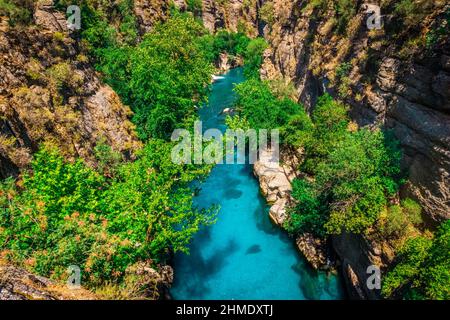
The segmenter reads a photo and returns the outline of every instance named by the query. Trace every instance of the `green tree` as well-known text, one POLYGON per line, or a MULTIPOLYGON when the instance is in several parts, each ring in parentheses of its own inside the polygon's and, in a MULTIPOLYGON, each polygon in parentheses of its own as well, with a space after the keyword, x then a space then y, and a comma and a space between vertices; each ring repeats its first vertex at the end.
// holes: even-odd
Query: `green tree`
POLYGON ((307 172, 314 174, 318 163, 324 160, 327 155, 336 148, 336 147, 344 138, 346 134, 349 121, 345 105, 333 99, 328 93, 319 98, 312 114, 312 120, 314 125, 314 129, 312 135, 311 143, 305 146, 306 160, 302 166, 302 169, 307 172))
POLYGON ((263 62, 263 53, 268 46, 267 42, 262 38, 253 39, 249 42, 245 51, 243 54, 244 58, 244 74, 247 79, 255 78, 259 79, 259 70, 263 62))
POLYGON ((448 300, 450 296, 450 220, 446 220, 439 228, 433 240, 424 236, 415 237, 407 241, 397 256, 395 266, 388 272, 383 281, 382 294, 386 297, 396 298, 402 295, 408 299, 425 299, 448 300))
POLYGON ((23 174, 23 179, 15 183, 10 179, 0 184, 0 249, 8 259, 23 264, 33 271, 57 279, 63 278, 67 267, 73 263, 83 269, 83 281, 89 287, 100 286, 109 281, 120 283, 127 267, 140 261, 164 262, 170 252, 187 252, 190 240, 201 225, 213 223, 217 208, 199 209, 194 206, 192 200, 192 181, 203 178, 210 168, 201 166, 181 166, 173 164, 170 159, 172 144, 159 140, 151 140, 141 152, 135 162, 123 163, 107 176, 100 174, 80 161, 66 162, 55 148, 46 148, 36 154, 32 163, 33 174, 23 174))

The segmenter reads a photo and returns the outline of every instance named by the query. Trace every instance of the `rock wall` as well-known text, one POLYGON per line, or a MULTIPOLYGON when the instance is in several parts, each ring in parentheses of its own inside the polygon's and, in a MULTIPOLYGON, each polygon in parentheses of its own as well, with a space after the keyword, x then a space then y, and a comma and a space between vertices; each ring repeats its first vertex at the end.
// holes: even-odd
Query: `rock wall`
MULTIPOLYGON (((402 193, 419 201, 430 221, 438 222, 450 218, 450 51, 448 37, 448 18, 449 6, 442 1, 430 1, 425 15, 411 26, 401 29, 398 25, 399 17, 392 13, 392 6, 383 8, 384 25, 382 30, 368 30, 366 26, 367 14, 359 1, 355 16, 348 21, 347 29, 340 35, 336 30, 338 21, 334 9, 319 14, 316 9, 307 8, 308 1, 298 0, 287 1, 274 0, 275 22, 264 27, 264 36, 271 46, 265 52, 261 75, 263 79, 284 79, 293 83, 297 90, 297 98, 308 111, 312 110, 318 96, 327 92, 351 106, 350 115, 360 126, 380 125, 392 130, 404 150, 403 167, 408 170, 410 181, 402 193), (430 46, 426 44, 427 32, 445 26, 447 33, 430 46), (347 74, 339 75, 338 69, 345 65, 348 69, 347 74)), ((351 298, 364 299, 376 299, 380 297, 378 290, 368 290, 366 284, 368 276, 367 267, 373 264, 385 269, 393 259, 393 252, 384 246, 383 241, 366 236, 344 234, 332 238, 332 244, 340 259, 341 269, 351 298)))
POLYGON ((271 46, 266 52, 261 74, 265 79, 283 78, 295 84, 299 101, 309 110, 313 107, 318 95, 327 92, 346 101, 351 107, 351 116, 360 125, 380 124, 392 130, 401 143, 404 153, 403 166, 409 170, 410 183, 404 193, 419 200, 428 216, 436 221, 450 218, 450 58, 448 35, 430 51, 411 45, 412 41, 418 41, 424 37, 420 30, 429 30, 442 22, 448 14, 448 7, 438 6, 421 22, 418 38, 410 38, 408 31, 402 32, 393 29, 394 17, 385 15, 385 28, 377 32, 368 30, 365 23, 366 16, 362 7, 358 7, 358 14, 350 20, 344 35, 338 36, 333 32, 337 20, 330 12, 319 18, 311 18, 318 14, 305 8, 306 1, 288 1, 274 0, 277 21, 271 26, 265 26, 264 35, 271 46), (349 75, 343 79, 339 78, 336 71, 344 62, 350 65, 349 75))

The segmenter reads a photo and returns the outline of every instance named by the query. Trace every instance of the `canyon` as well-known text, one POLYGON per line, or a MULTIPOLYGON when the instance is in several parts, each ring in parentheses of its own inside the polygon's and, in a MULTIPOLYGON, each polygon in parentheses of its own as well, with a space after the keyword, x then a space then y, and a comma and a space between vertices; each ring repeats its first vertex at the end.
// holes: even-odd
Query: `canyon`
MULTIPOLYGON (((429 47, 417 45, 428 31, 445 24, 450 8, 444 1, 435 1, 425 16, 412 26, 398 27, 391 6, 383 7, 383 29, 370 31, 366 25, 367 15, 360 0, 346 31, 338 35, 333 31, 338 27, 336 18, 330 10, 320 13, 302 0, 235 0, 223 1, 203 0, 200 18, 210 31, 214 32, 222 28, 234 31, 242 31, 252 37, 263 36, 268 43, 260 73, 262 79, 283 81, 295 87, 295 99, 311 112, 319 96, 326 92, 345 102, 355 125, 372 127, 381 126, 392 131, 401 144, 404 153, 403 166, 409 173, 409 181, 401 191, 402 197, 412 197, 421 203, 430 226, 450 218, 450 49, 447 34, 429 47), (271 9, 271 17, 262 17, 262 8, 271 9), (347 70, 344 75, 337 70, 347 70)), ((58 145, 67 159, 81 157, 94 166, 96 161, 92 150, 100 139, 130 160, 141 145, 134 132, 134 126, 129 119, 131 112, 108 85, 102 83, 98 74, 86 59, 86 51, 71 37, 61 13, 54 9, 51 1, 40 1, 34 11, 35 26, 20 30, 9 29, 4 19, 0 26, 0 73, 4 75, 0 81, 0 177, 17 176, 21 169, 28 166, 32 155, 43 142, 58 145), (61 93, 61 85, 66 87, 65 93, 61 93)), ((367 267, 375 264, 385 271, 394 258, 384 243, 368 235, 345 234, 333 236, 327 245, 307 234, 294 240, 314 269, 326 267, 328 245, 338 255, 339 267, 351 298, 364 299, 379 299, 379 291, 366 289, 367 267)), ((260 161, 252 169, 259 180, 262 193, 270 204, 270 217, 277 225, 282 226, 291 200, 289 195, 297 159, 285 159, 280 167, 271 167, 260 161)), ((141 36, 158 22, 167 18, 170 8, 169 1, 161 0, 150 1, 136 0, 134 7, 141 36)), ((163 297, 174 276, 169 266, 163 266, 160 271, 143 267, 145 277, 161 284, 163 297)), ((219 67, 223 71, 240 64, 223 55, 219 67)), ((176 0, 175 5, 182 10, 188 9, 185 0, 176 0)), ((45 297, 45 293, 37 293, 39 297, 45 297)))

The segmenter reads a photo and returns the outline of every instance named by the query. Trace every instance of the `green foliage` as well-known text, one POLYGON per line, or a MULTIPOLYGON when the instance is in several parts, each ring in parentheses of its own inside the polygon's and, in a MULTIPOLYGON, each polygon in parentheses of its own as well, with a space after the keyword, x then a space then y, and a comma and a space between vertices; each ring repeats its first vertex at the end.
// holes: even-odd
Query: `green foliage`
POLYGON ((268 46, 267 42, 262 38, 251 39, 243 55, 244 59, 244 74, 247 79, 254 78, 259 79, 259 70, 262 64, 263 60, 263 53, 268 46))
MULTIPOLYGON (((319 236, 338 233, 345 231, 359 233, 363 232, 377 220, 381 212, 387 203, 387 198, 396 192, 401 181, 400 176, 400 161, 401 155, 397 143, 390 135, 379 130, 372 131, 367 129, 363 129, 352 132, 347 130, 349 123, 345 106, 333 100, 328 94, 320 98, 312 116, 313 124, 308 126, 303 122, 301 133, 305 159, 302 168, 315 176, 314 182, 303 181, 294 183, 293 197, 298 203, 290 213, 287 228, 291 233, 312 232, 319 236)), ((410 205, 408 210, 416 210, 410 205)))
POLYGON ((337 29, 339 33, 344 33, 348 25, 348 23, 352 17, 356 15, 357 6, 357 2, 353 0, 336 0, 335 3, 335 9, 337 13, 338 18, 337 29))
POLYGON ((296 200, 297 204, 294 208, 291 208, 289 213, 290 217, 285 223, 284 227, 291 234, 298 234, 308 232, 310 232, 318 236, 325 236, 324 227, 323 227, 326 221, 326 215, 324 215, 324 210, 322 202, 320 198, 320 194, 316 187, 313 183, 303 179, 296 179, 293 183, 292 197, 296 200))
POLYGON ((149 137, 166 138, 170 135, 175 127, 180 125, 186 117, 193 114, 195 110, 194 106, 205 100, 213 68, 206 54, 200 39, 207 34, 202 25, 193 18, 187 15, 177 14, 164 23, 157 25, 150 33, 146 34, 142 42, 136 47, 114 47, 103 50, 99 68, 105 75, 107 81, 120 95, 124 101, 130 105, 135 113, 133 121, 137 124, 139 136, 146 141, 149 137))
POLYGON ((24 25, 29 24, 32 20, 32 16, 34 1, 32 0, 0 0, 0 15, 9 17, 8 23, 13 26, 18 25, 24 25))
POLYGON ((204 176, 208 171, 207 167, 181 166, 173 164, 170 159, 172 144, 153 139, 142 151, 135 162, 118 164, 113 176, 104 176, 88 167, 80 159, 72 163, 64 161, 56 149, 46 148, 36 154, 32 163, 33 174, 25 174, 16 187, 11 179, 0 184, 0 248, 8 259, 24 264, 37 273, 58 279, 63 277, 67 267, 74 264, 82 268, 83 282, 91 286, 103 285, 108 281, 120 282, 127 267, 137 262, 151 259, 155 262, 164 261, 169 251, 188 251, 187 246, 192 236, 201 225, 213 223, 215 208, 200 211, 193 206, 191 182, 204 176))
POLYGON ((187 10, 191 12, 196 16, 197 16, 201 15, 202 9, 202 0, 187 0, 186 2, 187 6, 187 10))
POLYGON ((243 56, 248 45, 251 40, 243 33, 239 32, 235 33, 224 30, 219 30, 215 35, 207 34, 205 35, 198 40, 203 50, 208 57, 210 62, 215 62, 219 57, 220 53, 225 52, 232 56, 243 56))
POLYGON ((317 164, 321 162, 343 139, 346 133, 349 122, 346 106, 333 99, 328 93, 319 98, 312 115, 312 119, 314 124, 314 129, 312 133, 312 143, 305 145, 306 160, 302 166, 302 170, 313 174, 315 173, 317 164))
POLYGON ((260 17, 262 20, 263 21, 269 25, 272 25, 275 21, 274 9, 274 5, 273 2, 269 1, 263 4, 259 12, 260 16, 260 17))
POLYGON ((339 233, 343 231, 359 233, 364 231, 378 219, 380 213, 387 203, 387 197, 394 194, 398 189, 398 177, 400 173, 400 161, 401 155, 397 146, 388 141, 386 135, 381 131, 372 131, 363 129, 353 133, 346 134, 345 139, 331 152, 326 160, 318 165, 317 181, 327 196, 329 203, 330 217, 325 226, 328 233, 339 233))
POLYGON ((402 295, 409 299, 427 299, 446 300, 450 299, 450 220, 448 220, 441 225, 436 234, 434 240, 421 236, 408 240, 400 251, 395 266, 388 272, 383 281, 382 294, 386 297, 390 297, 394 298, 402 295))
POLYGON ((412 200, 408 198, 402 201, 401 205, 394 205, 389 207, 387 211, 387 216, 384 222, 380 227, 380 230, 382 234, 386 239, 393 238, 401 239, 408 236, 409 232, 410 226, 414 227, 423 223, 421 215, 422 210, 419 204, 412 200))
POLYGON ((207 89, 213 69, 212 65, 208 62, 196 40, 207 32, 200 24, 192 18, 187 16, 177 16, 169 19, 166 23, 159 25, 145 37, 143 41, 131 56, 130 61, 131 78, 129 83, 133 96, 133 106, 135 113, 135 121, 138 126, 138 132, 142 138, 155 137, 164 138, 188 115, 194 113, 195 97, 198 103, 206 98, 207 89))

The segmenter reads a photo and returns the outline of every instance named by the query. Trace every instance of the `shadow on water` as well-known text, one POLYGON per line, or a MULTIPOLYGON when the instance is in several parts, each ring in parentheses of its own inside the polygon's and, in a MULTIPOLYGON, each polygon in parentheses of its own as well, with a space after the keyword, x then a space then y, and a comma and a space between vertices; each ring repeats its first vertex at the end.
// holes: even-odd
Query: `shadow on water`
POLYGON ((242 196, 243 192, 239 190, 235 189, 232 187, 227 189, 226 188, 224 195, 226 200, 227 199, 238 199, 242 196))
MULTIPOLYGON (((176 258, 177 262, 175 266, 176 269, 178 264, 184 264, 188 260, 192 260, 196 261, 195 265, 186 263, 184 267, 186 268, 185 273, 191 276, 188 278, 180 279, 175 276, 175 280, 174 285, 176 286, 183 282, 184 289, 189 295, 201 298, 209 293, 211 289, 207 285, 207 280, 219 272, 227 265, 227 261, 235 252, 239 250, 239 246, 235 239, 230 239, 224 247, 216 251, 211 256, 204 258, 200 250, 201 247, 192 247, 190 252, 188 255, 184 254, 178 254, 176 258)), ((209 231, 206 229, 202 231, 204 238, 202 236, 202 242, 206 240, 209 236, 209 231)))

